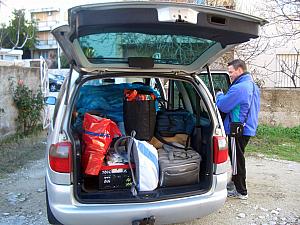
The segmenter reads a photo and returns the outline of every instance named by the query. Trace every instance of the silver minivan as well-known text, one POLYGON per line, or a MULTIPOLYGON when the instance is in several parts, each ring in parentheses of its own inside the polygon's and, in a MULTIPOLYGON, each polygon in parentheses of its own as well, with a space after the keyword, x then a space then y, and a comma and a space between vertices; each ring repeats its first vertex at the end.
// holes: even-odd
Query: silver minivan
MULTIPOLYGON (((266 22, 261 19, 224 9, 185 4, 138 2, 125 2, 77 6, 68 10, 68 25, 58 27, 52 31, 70 64, 70 71, 63 84, 57 98, 47 97, 45 103, 55 105, 54 113, 49 131, 47 149, 46 195, 48 219, 50 224, 112 224, 116 225, 135 224, 166 224, 177 223, 202 217, 216 211, 224 204, 227 194, 226 187, 230 172, 227 142, 221 118, 214 102, 213 87, 213 80, 210 75, 209 66, 215 59, 236 45, 258 37, 259 26, 266 22), (82 154, 84 150, 81 127, 83 114, 91 110, 99 110, 94 103, 105 96, 94 96, 96 89, 107 85, 126 85, 136 84, 149 86, 158 92, 165 105, 170 109, 184 109, 195 115, 196 123, 193 133, 190 137, 190 146, 200 154, 202 159, 199 174, 199 181, 195 184, 166 187, 157 187, 154 191, 138 192, 135 197, 129 189, 99 189, 99 176, 88 180, 82 169, 82 154), (207 81, 210 87, 206 86, 200 73, 207 72, 207 81)), ((106 114, 110 117, 113 106, 109 102, 106 114)), ((113 113, 122 113, 120 110, 113 113)))

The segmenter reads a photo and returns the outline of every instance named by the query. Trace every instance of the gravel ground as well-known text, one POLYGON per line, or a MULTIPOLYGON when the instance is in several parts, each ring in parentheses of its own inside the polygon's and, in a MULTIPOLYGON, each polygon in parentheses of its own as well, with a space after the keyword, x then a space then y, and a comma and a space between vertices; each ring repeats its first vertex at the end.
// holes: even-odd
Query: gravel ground
MULTIPOLYGON (((248 177, 247 181, 249 193, 249 199, 244 201, 233 199, 228 199, 224 207, 217 212, 201 219, 185 223, 183 225, 202 225, 221 224, 262 225, 266 224, 270 225, 277 224, 300 224, 300 163, 267 159, 255 157, 248 157, 247 161, 248 177)), ((45 203, 44 170, 44 160, 39 160, 25 166, 25 167, 3 179, 0 180, 0 225, 9 224, 17 225, 28 224, 47 224, 45 203)))

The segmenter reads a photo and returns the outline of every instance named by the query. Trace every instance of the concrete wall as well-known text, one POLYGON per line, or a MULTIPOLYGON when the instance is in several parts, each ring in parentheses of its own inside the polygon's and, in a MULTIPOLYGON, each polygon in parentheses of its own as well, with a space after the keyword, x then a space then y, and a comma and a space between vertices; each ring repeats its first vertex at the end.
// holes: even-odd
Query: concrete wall
POLYGON ((291 127, 300 125, 300 89, 290 88, 292 89, 261 89, 261 102, 260 123, 264 124, 275 125, 281 125, 285 127, 291 127))
POLYGON ((15 133, 16 127, 15 119, 17 118, 17 110, 15 106, 12 98, 12 94, 10 90, 9 78, 15 81, 15 83, 19 80, 23 80, 25 85, 29 87, 29 88, 33 90, 37 90, 40 86, 40 68, 27 68, 21 63, 10 62, 0 61, 0 82, 1 80, 0 91, 0 139, 5 136, 11 134, 15 133))
MULTIPOLYGON (((15 120, 17 117, 17 112, 12 99, 12 94, 9 89, 9 83, 8 78, 11 77, 14 81, 23 80, 25 85, 29 86, 31 89, 36 90, 40 87, 40 71, 38 67, 32 68, 28 68, 21 64, 0 61, 0 79, 1 83, 0 88, 0 138, 15 132, 16 128, 15 120)), ((261 89, 261 103, 260 124, 279 125, 290 127, 300 125, 300 89, 261 89)))

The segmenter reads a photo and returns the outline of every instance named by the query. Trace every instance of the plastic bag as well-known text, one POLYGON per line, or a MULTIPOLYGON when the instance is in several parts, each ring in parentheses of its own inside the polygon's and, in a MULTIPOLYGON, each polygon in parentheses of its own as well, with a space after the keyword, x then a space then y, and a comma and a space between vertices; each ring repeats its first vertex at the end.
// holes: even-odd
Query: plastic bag
POLYGON ((137 179, 138 177, 137 184, 137 189, 140 191, 151 191, 157 188, 159 179, 159 175, 158 154, 157 149, 152 145, 145 141, 140 141, 136 139, 134 139, 134 144, 132 149, 134 157, 134 161, 136 166, 136 170, 138 170, 137 175, 138 173, 137 179))
POLYGON ((104 158, 111 143, 113 138, 116 136, 120 136, 122 135, 116 124, 112 120, 100 117, 85 113, 84 117, 83 126, 83 141, 85 146, 82 157, 82 161, 84 173, 88 175, 98 175, 102 165, 104 158))

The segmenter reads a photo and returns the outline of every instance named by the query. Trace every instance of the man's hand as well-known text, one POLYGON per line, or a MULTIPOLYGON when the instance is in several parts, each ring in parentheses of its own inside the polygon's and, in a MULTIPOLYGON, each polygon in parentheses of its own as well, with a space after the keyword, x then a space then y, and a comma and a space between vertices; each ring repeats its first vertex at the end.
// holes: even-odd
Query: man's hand
POLYGON ((216 90, 216 98, 217 100, 219 96, 224 94, 222 90, 223 89, 220 89, 216 90))

